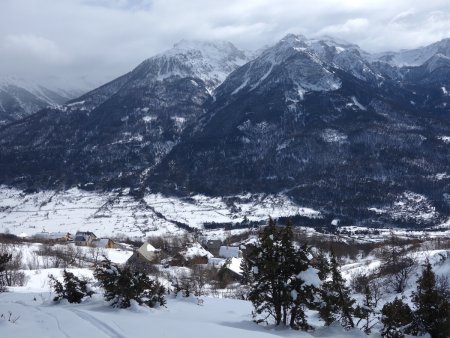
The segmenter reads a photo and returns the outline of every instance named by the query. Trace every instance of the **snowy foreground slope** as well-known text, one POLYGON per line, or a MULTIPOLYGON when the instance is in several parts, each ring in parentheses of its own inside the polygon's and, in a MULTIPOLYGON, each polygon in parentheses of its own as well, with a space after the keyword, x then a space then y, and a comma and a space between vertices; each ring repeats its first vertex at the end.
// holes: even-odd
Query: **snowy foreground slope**
MULTIPOLYGON (((70 304, 64 301, 59 304, 54 304, 47 277, 50 273, 61 278, 61 269, 41 269, 39 270, 24 270, 29 278, 23 287, 13 287, 6 293, 0 293, 0 332, 2 337, 18 337, 22 338, 41 337, 67 338, 72 337, 164 337, 168 338, 191 337, 201 338, 206 337, 224 338, 235 337, 243 338, 262 337, 322 337, 326 338, 355 337, 380 337, 377 330, 368 336, 358 329, 345 331, 338 324, 325 328, 314 311, 308 311, 308 320, 316 329, 311 332, 295 331, 288 328, 258 325, 253 322, 251 316, 252 307, 250 301, 202 296, 203 304, 198 306, 198 298, 176 298, 172 295, 167 296, 167 307, 152 309, 134 304, 128 309, 113 309, 101 298, 101 290, 94 289, 99 293, 79 304, 70 304)), ((450 251, 446 250, 426 250, 413 253, 421 264, 429 258, 437 275, 449 276, 450 272, 450 261, 441 259, 450 251)), ((349 263, 342 267, 343 273, 347 279, 354 273, 370 270, 381 263, 377 258, 370 256, 366 260, 349 263)), ((107 249, 105 254, 115 262, 123 262, 129 254, 126 250, 107 249)), ((409 280, 408 286, 403 294, 408 297, 415 288, 415 280, 422 269, 418 267, 409 280)), ((92 277, 92 270, 86 268, 68 269, 79 276, 92 277)), ((385 293, 380 303, 391 301, 399 294, 385 293)), ((22 247, 26 257, 37 246, 33 244, 27 247, 22 247)), ((358 299, 358 294, 353 295, 358 299)))
POLYGON ((0 330, 3 337, 19 337, 23 338, 34 337, 118 337, 165 337, 169 338, 190 337, 200 338, 205 337, 238 337, 242 338, 263 337, 309 337, 313 336, 326 337, 368 337, 358 330, 348 333, 337 327, 318 330, 312 334, 290 330, 278 330, 271 327, 257 326, 251 319, 251 303, 239 300, 206 298, 202 307, 193 299, 182 300, 172 299, 168 300, 167 308, 155 309, 149 309, 136 306, 126 310, 117 310, 111 309, 100 300, 96 299, 89 300, 80 305, 64 304, 56 305, 52 304, 49 293, 34 294, 26 293, 8 293, 0 296, 0 312, 12 311, 13 315, 21 315, 15 324, 0 320, 0 330))

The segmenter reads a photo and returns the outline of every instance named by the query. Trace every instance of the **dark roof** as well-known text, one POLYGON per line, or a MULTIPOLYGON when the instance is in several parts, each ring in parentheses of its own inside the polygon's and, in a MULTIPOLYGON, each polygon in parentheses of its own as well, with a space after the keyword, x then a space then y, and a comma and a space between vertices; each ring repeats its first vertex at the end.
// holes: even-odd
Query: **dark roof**
POLYGON ((94 233, 92 232, 78 232, 77 231, 76 236, 88 236, 92 235, 96 237, 94 233))

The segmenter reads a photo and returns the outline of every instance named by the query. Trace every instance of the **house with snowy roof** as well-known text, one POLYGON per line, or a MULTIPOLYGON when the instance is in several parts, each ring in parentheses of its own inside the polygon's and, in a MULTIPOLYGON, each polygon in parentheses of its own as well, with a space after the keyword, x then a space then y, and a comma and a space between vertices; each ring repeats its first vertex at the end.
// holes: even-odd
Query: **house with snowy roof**
POLYGON ((99 239, 95 239, 92 241, 90 246, 97 248, 115 248, 116 246, 115 242, 112 240, 108 238, 97 238, 99 239))
POLYGON ((172 260, 172 265, 181 266, 190 266, 200 264, 207 264, 210 258, 213 258, 213 254, 206 250, 200 243, 195 242, 193 243, 188 243, 185 249, 181 251, 177 254, 175 256, 172 260))
POLYGON ((241 258, 242 256, 242 252, 238 246, 221 246, 219 250, 219 257, 226 258, 241 258))
POLYGON ((95 234, 91 232, 82 232, 78 231, 75 235, 74 241, 75 243, 75 245, 84 246, 90 246, 95 239, 97 238, 95 234))
POLYGON ((128 259, 126 264, 133 267, 137 267, 141 270, 150 269, 154 263, 156 263, 160 258, 161 250, 156 248, 152 245, 146 241, 133 253, 133 255, 128 259))

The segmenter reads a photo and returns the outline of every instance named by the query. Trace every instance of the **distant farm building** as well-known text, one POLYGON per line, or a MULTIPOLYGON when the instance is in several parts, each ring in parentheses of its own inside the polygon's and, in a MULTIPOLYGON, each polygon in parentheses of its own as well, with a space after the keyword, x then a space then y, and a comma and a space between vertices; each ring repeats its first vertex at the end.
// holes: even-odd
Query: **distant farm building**
POLYGON ((221 246, 219 250, 219 257, 226 258, 241 258, 242 256, 242 252, 239 247, 235 246, 221 246))
POLYGON ((213 257, 213 254, 208 251, 204 248, 198 243, 194 242, 187 245, 185 249, 177 254, 175 256, 172 261, 172 264, 178 266, 185 266, 201 264, 207 264, 209 259, 213 257))
POLYGON ((204 248, 214 255, 215 256, 217 256, 219 253, 220 248, 222 244, 222 241, 218 239, 209 239, 211 240, 204 241, 203 244, 204 248))
POLYGON ((77 232, 75 235, 74 241, 76 245, 83 246, 90 246, 95 239, 97 238, 95 234, 91 232, 77 232))
POLYGON ((136 250, 131 257, 127 260, 127 265, 138 268, 141 270, 147 270, 151 268, 153 264, 157 262, 160 258, 161 250, 154 247, 146 241, 145 241, 140 248, 136 250))
POLYGON ((101 238, 99 239, 95 239, 91 242, 90 246, 98 248, 115 248, 116 246, 116 245, 113 240, 112 240, 108 238, 101 238))

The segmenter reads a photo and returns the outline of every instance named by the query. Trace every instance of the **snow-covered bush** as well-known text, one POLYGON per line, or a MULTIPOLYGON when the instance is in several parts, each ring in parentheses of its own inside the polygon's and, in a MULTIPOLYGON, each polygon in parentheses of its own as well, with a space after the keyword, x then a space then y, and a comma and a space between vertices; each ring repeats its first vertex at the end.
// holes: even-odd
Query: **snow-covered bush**
POLYGON ((133 270, 129 267, 122 268, 105 258, 95 270, 94 273, 95 278, 99 281, 104 290, 104 296, 106 300, 111 302, 111 306, 121 308, 125 308, 130 307, 132 299, 140 305, 146 305, 150 307, 154 307, 158 305, 163 306, 167 303, 164 298, 165 288, 157 281, 151 280, 147 275, 139 271, 133 270))
POLYGON ((63 281, 62 283, 58 280, 52 275, 49 276, 50 282, 55 293, 54 301, 59 301, 62 299, 67 299, 69 303, 80 303, 87 296, 91 297, 95 293, 89 289, 88 284, 86 280, 82 280, 77 277, 72 273, 65 270, 63 272, 63 281))
POLYGON ((413 313, 409 306, 399 298, 395 298, 395 300, 391 302, 384 305, 381 312, 381 321, 383 325, 383 328, 381 332, 381 336, 388 338, 401 338, 405 337, 405 333, 410 333, 412 321, 413 321, 413 313))

